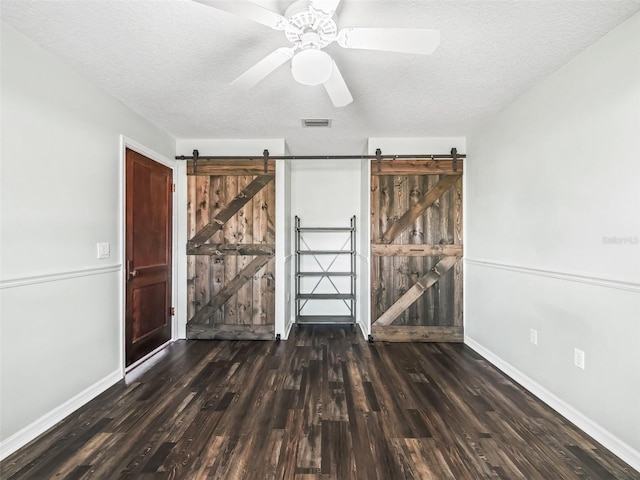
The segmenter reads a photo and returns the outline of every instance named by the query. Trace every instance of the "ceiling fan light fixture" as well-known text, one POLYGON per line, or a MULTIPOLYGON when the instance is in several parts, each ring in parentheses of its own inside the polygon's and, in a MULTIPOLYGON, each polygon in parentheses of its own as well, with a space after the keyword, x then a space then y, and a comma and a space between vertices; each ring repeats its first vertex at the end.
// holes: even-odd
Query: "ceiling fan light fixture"
POLYGON ((333 68, 333 60, 326 52, 313 48, 299 51, 291 60, 291 69, 294 79, 299 83, 304 85, 313 86, 319 85, 325 83, 331 76, 333 68))

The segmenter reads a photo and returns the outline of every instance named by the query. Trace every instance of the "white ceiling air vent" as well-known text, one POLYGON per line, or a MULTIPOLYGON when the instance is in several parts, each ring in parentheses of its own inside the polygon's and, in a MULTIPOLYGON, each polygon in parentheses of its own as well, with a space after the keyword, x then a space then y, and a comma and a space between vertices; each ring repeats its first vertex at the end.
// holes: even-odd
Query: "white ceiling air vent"
POLYGON ((303 119, 302 122, 303 127, 321 127, 330 128, 332 123, 331 119, 303 119))

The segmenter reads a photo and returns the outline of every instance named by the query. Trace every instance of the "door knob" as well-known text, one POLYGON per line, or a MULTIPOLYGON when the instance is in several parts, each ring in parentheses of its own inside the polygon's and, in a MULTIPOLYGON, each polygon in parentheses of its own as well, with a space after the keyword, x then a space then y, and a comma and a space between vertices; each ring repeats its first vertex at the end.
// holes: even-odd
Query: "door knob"
POLYGON ((133 261, 128 259, 127 264, 127 275, 128 279, 131 279, 139 275, 139 271, 133 268, 133 261))

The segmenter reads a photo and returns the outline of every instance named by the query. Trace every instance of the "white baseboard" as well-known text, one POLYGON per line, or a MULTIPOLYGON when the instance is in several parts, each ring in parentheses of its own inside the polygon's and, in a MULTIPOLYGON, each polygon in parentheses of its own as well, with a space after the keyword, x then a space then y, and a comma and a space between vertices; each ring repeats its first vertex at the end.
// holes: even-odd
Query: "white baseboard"
POLYGON ((115 384, 123 378, 121 370, 117 370, 87 388, 78 394, 6 439, 0 443, 0 460, 2 460, 27 444, 56 424, 97 396, 115 384))
MULTIPOLYGON (((124 368, 123 376, 127 376, 125 375, 148 361, 157 354, 162 351, 169 346, 174 343, 175 339, 171 339, 158 347, 138 360, 132 364, 124 368)), ((123 365, 126 363, 123 361, 123 365)))
POLYGON ((359 321, 357 323, 365 341, 368 341, 368 337, 371 332, 370 333, 370 329, 367 329, 365 324, 364 323, 359 321))
POLYGON ((635 469, 640 472, 640 453, 586 416, 517 369, 474 340, 465 336, 464 343, 483 357, 493 365, 522 386, 539 399, 578 427, 635 469))
POLYGON ((286 326, 286 331, 282 338, 283 340, 287 340, 289 337, 291 331, 295 323, 293 317, 291 317, 287 327, 286 326))

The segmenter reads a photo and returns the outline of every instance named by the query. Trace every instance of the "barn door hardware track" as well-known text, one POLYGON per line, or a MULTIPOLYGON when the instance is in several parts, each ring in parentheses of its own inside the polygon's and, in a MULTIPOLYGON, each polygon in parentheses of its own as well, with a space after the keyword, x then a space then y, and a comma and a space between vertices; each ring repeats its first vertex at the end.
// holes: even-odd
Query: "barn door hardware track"
POLYGON ((379 162, 386 160, 432 160, 436 161, 443 160, 452 160, 457 161, 466 158, 466 155, 457 153, 457 149, 453 149, 451 154, 433 154, 427 155, 423 154, 407 155, 384 155, 380 152, 375 155, 332 155, 328 156, 324 155, 302 156, 269 156, 268 150, 265 150, 261 156, 210 156, 200 155, 195 149, 192 156, 179 155, 174 157, 177 160, 192 160, 196 162, 206 160, 216 160, 220 161, 239 160, 252 160, 265 162, 265 160, 347 160, 351 159, 370 160, 375 160, 379 162), (453 150, 456 150, 454 155, 453 150))

